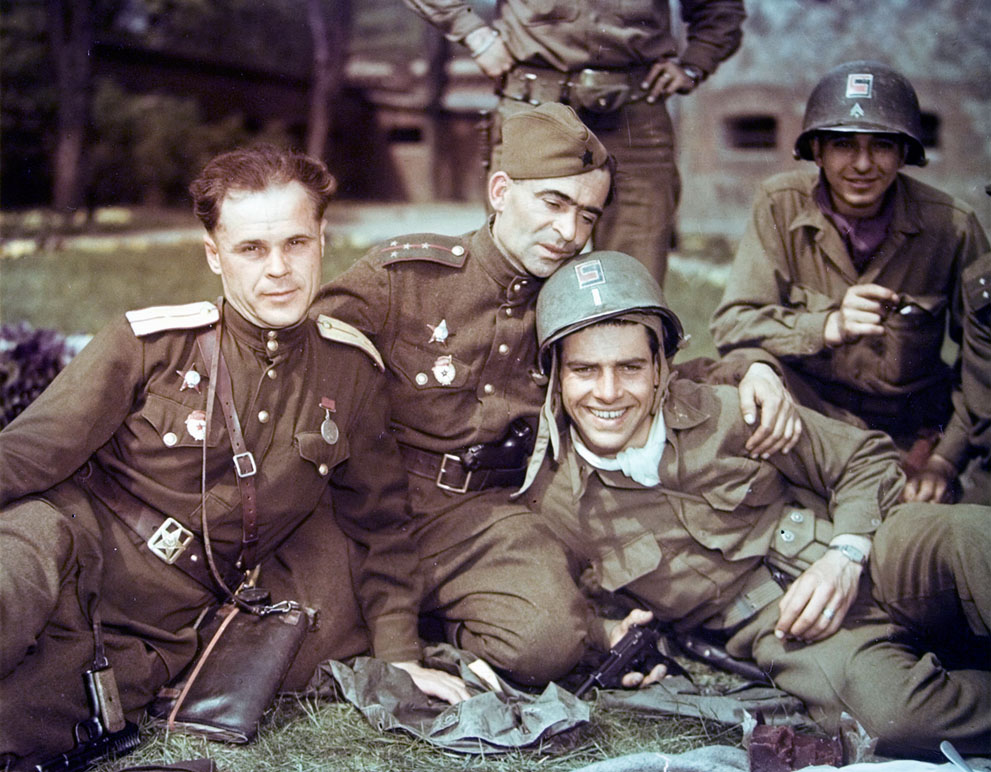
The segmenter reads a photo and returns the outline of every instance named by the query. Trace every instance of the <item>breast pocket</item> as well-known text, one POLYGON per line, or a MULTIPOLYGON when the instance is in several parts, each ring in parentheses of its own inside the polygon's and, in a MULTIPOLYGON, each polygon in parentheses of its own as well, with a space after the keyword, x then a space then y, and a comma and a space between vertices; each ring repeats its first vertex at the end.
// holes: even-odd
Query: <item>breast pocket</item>
POLYGON ((457 358, 454 354, 434 349, 426 349, 398 339, 391 350, 391 360, 394 367, 403 377, 411 389, 418 392, 434 390, 445 390, 463 388, 468 381, 471 370, 468 364, 457 358))
POLYGON ((896 386, 907 386, 930 378, 938 368, 934 368, 934 363, 938 363, 944 335, 946 299, 942 297, 913 297, 905 295, 900 308, 890 313, 884 322, 885 333, 874 343, 879 349, 883 376, 886 381, 896 386))
MULTIPOLYGON (((135 431, 151 430, 157 438, 157 442, 166 447, 185 448, 201 447, 203 441, 206 436, 206 414, 203 405, 187 405, 153 393, 148 393, 140 415, 143 426, 135 426, 135 431)), ((215 415, 211 419, 210 435, 207 441, 208 447, 215 447, 220 444, 227 432, 222 416, 215 415)))
POLYGON ((644 533, 621 546, 603 553, 597 562, 601 587, 610 592, 614 592, 635 580, 657 569, 660 564, 662 553, 653 534, 644 533))
POLYGON ((300 456, 306 466, 314 469, 319 476, 324 478, 331 474, 335 467, 346 461, 349 456, 349 448, 345 437, 342 432, 334 444, 329 444, 319 431, 304 431, 295 434, 295 442, 300 456))

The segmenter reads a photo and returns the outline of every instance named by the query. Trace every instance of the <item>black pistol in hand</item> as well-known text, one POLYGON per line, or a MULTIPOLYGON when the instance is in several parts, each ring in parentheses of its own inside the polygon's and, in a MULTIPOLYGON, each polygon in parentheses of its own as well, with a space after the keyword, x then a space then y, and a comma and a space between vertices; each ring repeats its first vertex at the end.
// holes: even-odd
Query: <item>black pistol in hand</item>
POLYGON ((134 750, 139 743, 139 733, 137 725, 125 720, 121 709, 116 685, 111 667, 106 666, 86 671, 83 676, 90 709, 90 717, 75 726, 76 746, 71 750, 35 766, 36 772, 82 772, 102 760, 116 758, 134 750))
POLYGON ((626 634, 611 648, 603 661, 589 676, 575 692, 575 696, 580 697, 595 685, 601 688, 618 688, 624 675, 634 671, 647 673, 657 665, 662 663, 666 666, 669 675, 687 674, 685 670, 671 657, 661 652, 658 645, 662 639, 662 633, 652 627, 632 624, 626 634))

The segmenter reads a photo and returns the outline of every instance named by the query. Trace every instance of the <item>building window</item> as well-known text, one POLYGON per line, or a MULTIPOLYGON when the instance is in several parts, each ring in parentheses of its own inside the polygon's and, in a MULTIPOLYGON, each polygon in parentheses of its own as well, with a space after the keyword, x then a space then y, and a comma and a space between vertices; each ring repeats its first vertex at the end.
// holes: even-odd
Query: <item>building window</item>
POLYGON ((778 144, 778 119, 772 115, 755 115, 751 114, 727 117, 724 122, 725 136, 727 145, 733 149, 750 150, 756 150, 775 149, 778 144))
POLYGON ((941 145, 940 138, 941 119, 937 114, 923 111, 921 114, 921 125, 922 133, 921 140, 924 147, 931 148, 937 148, 941 145))

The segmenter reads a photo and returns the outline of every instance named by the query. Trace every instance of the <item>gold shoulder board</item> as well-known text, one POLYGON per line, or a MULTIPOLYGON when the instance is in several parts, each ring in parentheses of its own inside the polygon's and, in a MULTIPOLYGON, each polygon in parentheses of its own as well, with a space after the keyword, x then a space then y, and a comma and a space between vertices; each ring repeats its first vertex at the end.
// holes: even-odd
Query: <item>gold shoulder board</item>
POLYGON ((183 329, 196 329, 219 321, 219 310, 213 302, 204 301, 180 305, 156 306, 126 312, 125 316, 129 322, 135 335, 139 337, 163 331, 183 329))
POLYGON ((383 359, 371 340, 355 327, 338 319, 326 315, 320 314, 317 319, 319 333, 323 338, 361 349, 370 357, 381 370, 385 370, 383 359))

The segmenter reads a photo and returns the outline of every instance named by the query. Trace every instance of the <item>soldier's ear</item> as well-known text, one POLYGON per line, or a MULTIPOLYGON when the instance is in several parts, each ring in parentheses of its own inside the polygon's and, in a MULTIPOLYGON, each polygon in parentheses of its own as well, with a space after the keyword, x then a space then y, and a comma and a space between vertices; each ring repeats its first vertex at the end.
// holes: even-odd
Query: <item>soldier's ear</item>
POLYGON ((488 194, 490 204, 494 212, 502 212, 505 208, 505 201, 506 195, 511 185, 512 180, 506 172, 502 171, 497 171, 491 175, 488 185, 488 194))
POLYGON ((211 236, 208 234, 204 236, 204 242, 206 257, 210 270, 217 275, 221 275, 221 268, 218 250, 215 242, 211 236))
POLYGON ((821 154, 821 142, 819 137, 813 136, 810 141, 810 145, 814 162, 821 168, 822 167, 821 154))

